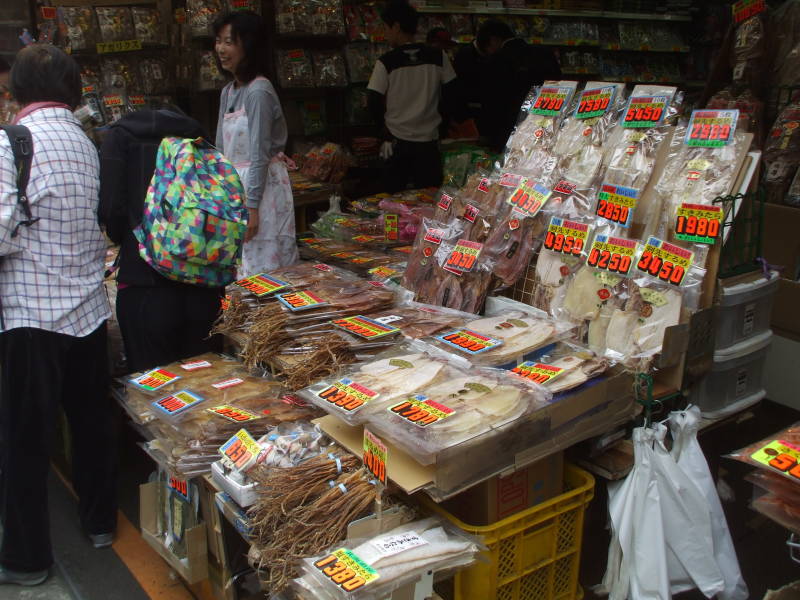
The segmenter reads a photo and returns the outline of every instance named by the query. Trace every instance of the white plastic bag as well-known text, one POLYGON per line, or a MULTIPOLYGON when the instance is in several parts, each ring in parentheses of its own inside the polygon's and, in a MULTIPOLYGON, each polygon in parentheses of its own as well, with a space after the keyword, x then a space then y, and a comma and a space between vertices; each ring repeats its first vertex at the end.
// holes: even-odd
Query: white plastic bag
POLYGON ((724 589, 719 594, 719 600, 746 600, 750 594, 741 574, 739 564, 720 500, 708 465, 698 442, 697 437, 701 416, 699 407, 693 406, 684 411, 671 412, 669 421, 670 429, 674 442, 671 454, 682 471, 693 480, 705 497, 710 510, 714 555, 724 579, 724 589))

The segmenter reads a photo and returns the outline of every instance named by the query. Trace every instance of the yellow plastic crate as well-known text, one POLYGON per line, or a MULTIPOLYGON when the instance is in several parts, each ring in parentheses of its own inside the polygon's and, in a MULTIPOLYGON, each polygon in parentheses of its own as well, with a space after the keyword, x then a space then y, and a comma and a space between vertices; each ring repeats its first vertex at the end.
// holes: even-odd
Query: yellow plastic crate
POLYGON ((583 597, 582 589, 577 585, 585 508, 593 499, 595 481, 591 474, 571 464, 566 464, 564 476, 566 492, 548 501, 487 526, 474 526, 461 521, 436 504, 426 499, 427 506, 467 532, 481 537, 488 549, 485 555, 489 562, 479 562, 473 566, 456 574, 454 578, 454 600, 577 600, 583 597))

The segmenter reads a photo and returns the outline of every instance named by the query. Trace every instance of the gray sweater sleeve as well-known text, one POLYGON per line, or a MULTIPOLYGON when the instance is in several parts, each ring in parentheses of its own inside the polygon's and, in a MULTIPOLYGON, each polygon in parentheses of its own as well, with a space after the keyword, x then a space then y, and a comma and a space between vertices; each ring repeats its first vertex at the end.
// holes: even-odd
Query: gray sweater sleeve
POLYGON ((264 192, 270 160, 283 148, 278 149, 273 138, 273 125, 276 108, 276 98, 270 91, 268 82, 263 80, 255 80, 250 84, 245 92, 243 101, 248 120, 248 124, 250 131, 250 164, 244 184, 247 198, 246 204, 248 208, 258 208, 264 192))

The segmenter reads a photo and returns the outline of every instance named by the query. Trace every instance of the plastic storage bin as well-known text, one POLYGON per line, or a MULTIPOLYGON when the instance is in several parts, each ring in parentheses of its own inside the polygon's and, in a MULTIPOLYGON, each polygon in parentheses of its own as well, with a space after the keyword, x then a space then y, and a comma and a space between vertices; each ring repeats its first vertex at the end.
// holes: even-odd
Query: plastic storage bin
POLYGON ((721 285, 721 295, 715 325, 715 350, 725 349, 766 332, 769 328, 773 300, 779 284, 779 273, 772 271, 770 279, 763 275, 733 284, 721 285))
POLYGON ((690 397, 691 401, 699 407, 706 418, 717 418, 744 408, 749 404, 753 404, 763 397, 763 374, 766 357, 773 333, 768 330, 759 335, 721 351, 715 352, 713 365, 709 374, 693 388, 690 397))
POLYGON ((487 526, 474 526, 461 521, 436 504, 426 499, 426 505, 465 531, 481 537, 488 550, 486 554, 487 562, 482 561, 454 576, 454 600, 574 600, 582 597, 582 590, 577 586, 585 509, 594 496, 594 478, 587 472, 571 464, 566 464, 564 475, 565 492, 557 497, 487 526))

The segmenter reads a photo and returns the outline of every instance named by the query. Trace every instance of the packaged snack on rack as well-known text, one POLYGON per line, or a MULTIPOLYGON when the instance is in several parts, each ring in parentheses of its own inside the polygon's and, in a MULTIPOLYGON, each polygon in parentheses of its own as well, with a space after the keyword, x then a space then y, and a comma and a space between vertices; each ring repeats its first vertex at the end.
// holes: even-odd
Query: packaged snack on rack
POLYGON ((304 32, 308 31, 309 27, 306 23, 307 19, 307 15, 303 15, 301 8, 301 3, 296 0, 277 0, 275 7, 276 29, 278 33, 285 34, 304 32))
POLYGON ((102 58, 100 62, 100 66, 103 90, 106 94, 116 93, 129 94, 133 93, 140 88, 138 77, 134 63, 130 58, 102 58))
POLYGON ((192 37, 207 37, 212 35, 212 26, 214 21, 225 9, 222 0, 187 0, 186 5, 186 12, 192 37))
POLYGON ((228 10, 232 12, 246 10, 254 12, 259 15, 261 14, 262 2, 258 0, 228 0, 228 10))
POLYGON ((341 0, 313 0, 311 3, 312 16, 311 14, 311 33, 315 35, 345 35, 345 28, 343 16, 343 9, 341 0))
POLYGON ((475 33, 471 16, 466 14, 451 14, 449 17, 449 21, 447 29, 450 32, 452 39, 460 43, 469 43, 473 40, 475 33))
POLYGON ((343 87, 347 86, 347 73, 344 59, 341 53, 335 50, 317 50, 312 53, 313 66, 314 70, 314 83, 316 87, 343 87))
POLYGON ((310 87, 314 87, 314 73, 312 63, 308 52, 302 49, 292 49, 288 50, 277 50, 278 56, 279 80, 282 87, 287 88, 310 87))
POLYGON ((767 194, 767 201, 775 203, 783 203, 792 180, 800 162, 800 103, 796 102, 785 107, 778 116, 766 139, 763 158, 764 162, 764 172, 763 179, 767 194))
POLYGON ((734 83, 750 86, 759 90, 766 76, 767 50, 767 12, 762 12, 736 22, 730 60, 733 70, 732 79, 734 83))
POLYGON ((781 477, 785 482, 794 484, 797 488, 800 484, 800 469, 798 465, 800 461, 800 423, 796 423, 790 426, 746 447, 729 454, 726 458, 731 458, 759 468, 781 477))
POLYGON ((299 106, 303 125, 303 133, 306 135, 320 135, 325 133, 326 129, 325 104, 324 100, 310 100, 299 102, 299 106))
POLYGON ((374 5, 368 4, 359 4, 359 13, 368 39, 373 42, 384 42, 386 38, 383 24, 377 9, 374 5))
MULTIPOLYGON (((370 124, 372 120, 368 105, 368 100, 369 94, 365 87, 361 87, 351 86, 348 91, 347 111, 349 123, 355 125, 363 125, 370 124)), ((355 138, 351 145, 353 151, 356 156, 376 154, 373 142, 366 143, 367 138, 355 138)))
POLYGON ((344 14, 346 25, 348 39, 352 41, 367 40, 368 38, 360 13, 356 5, 348 3, 344 7, 344 14))
POLYGON ((371 75, 375 60, 372 45, 364 43, 353 43, 345 45, 345 54, 347 62, 349 76, 351 83, 367 82, 371 75))
POLYGON ((72 51, 78 51, 95 50, 95 45, 97 41, 98 30, 95 12, 89 7, 58 7, 58 14, 59 29, 66 48, 72 51))
POLYGON ((95 7, 100 35, 102 42, 126 41, 136 39, 134 27, 130 7, 95 7))
POLYGON ((139 61, 139 67, 140 79, 142 82, 142 91, 148 95, 155 95, 167 93, 170 89, 170 82, 168 78, 169 73, 167 60, 159 58, 144 58, 139 61))
POLYGON ((220 71, 214 51, 204 51, 199 54, 198 59, 197 76, 196 85, 198 90, 219 90, 224 86, 227 80, 224 74, 220 71))
POLYGON ((135 6, 131 8, 135 33, 135 37, 143 44, 152 45, 163 45, 167 44, 166 26, 161 19, 160 11, 155 8, 135 6))

